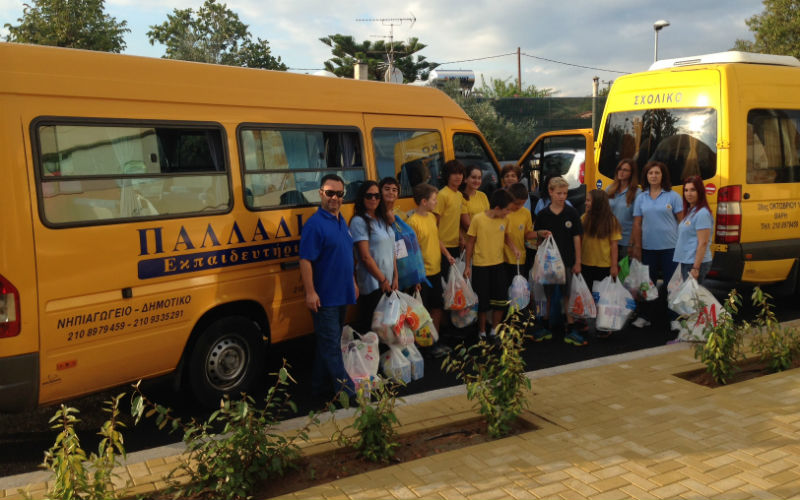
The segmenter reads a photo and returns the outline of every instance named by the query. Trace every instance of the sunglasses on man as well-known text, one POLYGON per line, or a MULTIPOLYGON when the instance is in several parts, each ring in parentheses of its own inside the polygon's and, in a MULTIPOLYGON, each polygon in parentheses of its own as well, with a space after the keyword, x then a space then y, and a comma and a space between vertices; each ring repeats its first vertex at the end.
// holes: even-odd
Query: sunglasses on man
POLYGON ((345 191, 337 191, 325 189, 320 191, 327 197, 330 198, 337 197, 341 199, 345 196, 345 191))

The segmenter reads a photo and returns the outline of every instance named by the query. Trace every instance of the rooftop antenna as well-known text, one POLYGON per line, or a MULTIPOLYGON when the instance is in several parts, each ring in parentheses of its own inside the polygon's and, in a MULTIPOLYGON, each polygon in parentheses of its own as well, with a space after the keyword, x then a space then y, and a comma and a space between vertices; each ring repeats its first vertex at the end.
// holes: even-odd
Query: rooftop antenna
POLYGON ((358 22, 379 22, 384 26, 389 26, 389 49, 387 53, 388 59, 388 66, 384 78, 386 82, 402 83, 402 75, 397 74, 394 63, 395 59, 393 31, 394 27, 402 25, 405 22, 410 22, 410 28, 416 22, 416 18, 412 12, 411 17, 381 18, 360 18, 355 20, 358 22))

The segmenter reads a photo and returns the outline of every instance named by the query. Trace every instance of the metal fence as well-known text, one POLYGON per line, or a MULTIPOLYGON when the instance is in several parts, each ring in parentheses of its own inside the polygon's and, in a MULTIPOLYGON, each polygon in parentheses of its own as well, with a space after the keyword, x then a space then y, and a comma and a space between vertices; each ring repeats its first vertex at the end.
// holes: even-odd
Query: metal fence
MULTIPOLYGON (((532 140, 541 133, 554 130, 561 130, 592 127, 592 97, 549 97, 545 98, 504 98, 492 100, 497 113, 514 122, 521 122, 533 119, 535 123, 532 140)), ((597 126, 599 126, 606 100, 605 96, 597 97, 597 126)))

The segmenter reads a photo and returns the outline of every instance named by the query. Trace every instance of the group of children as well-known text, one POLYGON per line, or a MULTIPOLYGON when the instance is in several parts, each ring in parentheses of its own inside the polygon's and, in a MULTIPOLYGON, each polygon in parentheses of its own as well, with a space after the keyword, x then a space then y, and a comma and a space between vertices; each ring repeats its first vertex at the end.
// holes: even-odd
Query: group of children
MULTIPOLYGON (((538 242, 552 235, 567 271, 567 284, 545 286, 549 304, 547 318, 537 318, 537 328, 533 335, 535 341, 552 339, 553 331, 562 327, 562 301, 573 274, 582 274, 589 286, 595 280, 617 275, 617 244, 621 237, 620 226, 610 209, 607 193, 599 190, 589 192, 586 201, 586 213, 582 216, 566 202, 568 183, 561 177, 550 178, 547 188, 551 203, 534 217, 525 205, 529 202, 528 188, 519 182, 496 190, 488 197, 488 208, 470 215, 469 203, 459 190, 466 173, 462 165, 456 160, 445 163, 443 174, 446 184, 440 191, 426 183, 415 185, 413 193, 416 208, 407 221, 416 233, 422 252, 427 278, 431 286, 421 284, 422 301, 430 312, 437 331, 441 325, 443 302, 442 276, 447 279, 450 268, 463 247, 465 258, 464 277, 469 279, 478 297, 478 331, 481 338, 492 337, 507 308, 508 288, 517 273, 526 276, 533 262, 533 254, 526 256, 525 241, 534 240, 538 242)), ((576 324, 567 314, 567 325, 563 341, 578 346, 586 345, 585 333, 587 325, 576 324)))

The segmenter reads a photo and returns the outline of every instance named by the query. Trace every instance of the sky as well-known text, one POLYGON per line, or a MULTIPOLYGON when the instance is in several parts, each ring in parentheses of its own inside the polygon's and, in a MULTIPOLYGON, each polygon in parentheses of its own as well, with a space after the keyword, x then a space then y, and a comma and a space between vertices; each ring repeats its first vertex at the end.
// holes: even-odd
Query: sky
MULTIPOLYGON (((654 57, 654 22, 663 19, 671 23, 658 33, 658 59, 682 57, 730 50, 737 38, 753 39, 744 20, 764 10, 760 0, 502 0, 436 0, 401 2, 350 0, 228 0, 227 4, 249 28, 252 36, 269 40, 273 55, 279 56, 294 71, 312 73, 331 57, 330 50, 318 38, 338 33, 353 36, 359 41, 389 36, 390 27, 378 22, 356 20, 364 18, 416 18, 416 22, 404 21, 393 28, 395 40, 415 37, 428 46, 420 53, 430 61, 447 63, 440 68, 474 70, 478 86, 482 77, 515 81, 517 73, 517 48, 521 48, 522 85, 553 89, 558 96, 591 96, 593 76, 598 76, 603 86, 622 74, 647 70, 654 57)), ((203 0, 106 0, 106 13, 126 22, 131 30, 125 37, 127 54, 155 57, 164 55, 164 46, 151 46, 146 37, 149 26, 162 23, 174 8, 198 8, 203 0)), ((0 0, 0 25, 16 24, 23 11, 23 2, 19 0, 0 0)), ((5 36, 8 31, 0 26, 0 35, 5 36)))

